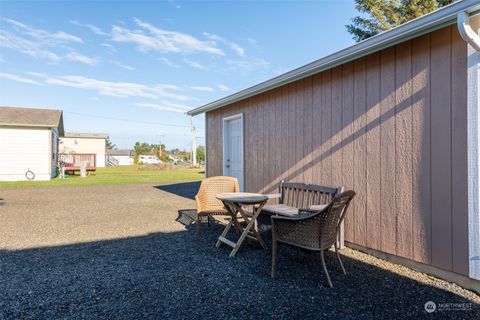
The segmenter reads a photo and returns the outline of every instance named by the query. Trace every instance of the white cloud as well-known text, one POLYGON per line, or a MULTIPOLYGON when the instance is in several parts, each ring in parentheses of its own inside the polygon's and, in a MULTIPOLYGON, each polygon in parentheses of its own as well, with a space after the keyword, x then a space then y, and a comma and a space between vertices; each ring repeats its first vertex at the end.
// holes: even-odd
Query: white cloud
POLYGON ((40 78, 47 78, 48 76, 47 74, 38 72, 27 72, 27 74, 40 78))
POLYGON ((46 78, 45 83, 69 87, 83 89, 94 90, 103 95, 118 97, 130 97, 134 96, 152 98, 158 98, 154 93, 153 95, 151 88, 144 85, 134 83, 122 82, 112 82, 83 77, 84 76, 63 76, 56 78, 46 78))
POLYGON ((18 51, 31 56, 35 58, 40 58, 49 60, 50 62, 57 63, 62 59, 55 53, 49 50, 43 49, 41 43, 28 40, 17 36, 10 32, 4 30, 0 30, 0 45, 7 48, 18 51))
POLYGON ((250 59, 240 60, 233 60, 229 59, 225 62, 229 65, 234 69, 244 72, 252 71, 252 70, 260 68, 266 68, 271 64, 267 61, 262 59, 256 58, 248 58, 250 59))
POLYGON ((83 63, 93 65, 97 63, 96 59, 83 55, 66 46, 66 43, 83 43, 82 39, 76 36, 61 31, 57 31, 52 33, 40 29, 36 29, 20 22, 13 20, 4 18, 3 21, 12 26, 12 31, 0 30, 0 45, 7 48, 18 51, 36 58, 45 59, 53 63, 57 63, 64 59, 83 63), (54 49, 68 50, 68 53, 58 54, 52 51, 54 49))
POLYGON ((209 39, 213 41, 224 42, 225 40, 221 37, 215 34, 212 34, 207 32, 203 32, 203 35, 209 39))
POLYGON ((66 56, 67 59, 71 61, 81 62, 82 63, 87 64, 92 66, 97 64, 99 62, 94 58, 92 58, 81 54, 75 51, 70 51, 66 56))
POLYGON ((250 37, 246 39, 251 45, 256 46, 258 45, 258 41, 255 39, 250 37))
POLYGON ((106 43, 101 43, 100 45, 105 47, 110 50, 110 51, 115 52, 117 51, 113 45, 106 43))
POLYGON ((206 86, 191 86, 191 89, 198 91, 210 92, 214 92, 215 91, 212 87, 206 86))
POLYGON ((183 61, 188 65, 194 68, 202 70, 208 70, 208 68, 200 63, 196 61, 191 60, 184 58, 183 61))
POLYGON ((171 103, 163 100, 161 104, 145 103, 135 103, 135 105, 140 107, 149 108, 160 110, 170 111, 182 113, 185 113, 191 109, 193 109, 191 107, 183 105, 171 103))
POLYGON ((209 39, 213 41, 222 42, 226 44, 238 55, 243 57, 244 55, 245 57, 245 49, 241 47, 241 46, 234 42, 228 41, 222 37, 218 36, 218 35, 205 32, 203 32, 203 35, 209 39))
POLYGON ((38 85, 42 85, 40 82, 23 77, 19 76, 13 74, 0 72, 0 77, 3 78, 14 81, 24 83, 38 85))
POLYGON ((165 57, 160 58, 158 59, 163 62, 167 65, 174 68, 180 68, 180 65, 176 64, 172 61, 169 59, 165 57))
POLYGON ((102 31, 102 29, 94 25, 90 24, 83 24, 77 21, 73 20, 72 20, 69 22, 77 26, 86 28, 90 30, 94 33, 101 36, 109 36, 109 33, 102 31))
POLYGON ((238 45, 239 44, 234 43, 230 43, 230 45, 231 49, 235 51, 237 54, 238 55, 243 57, 244 55, 245 57, 245 49, 238 45))
POLYGON ((169 0, 170 3, 177 9, 181 9, 181 7, 178 3, 177 5, 177 2, 173 0, 169 0))
POLYGON ((215 44, 207 41, 203 41, 185 33, 174 31, 170 31, 154 27, 154 26, 138 19, 134 19, 135 23, 143 30, 132 30, 122 27, 114 25, 112 28, 112 40, 118 42, 133 43, 137 45, 139 50, 143 52, 147 52, 152 50, 156 51, 181 53, 185 54, 190 53, 198 53, 200 52, 223 56, 225 55, 223 51, 215 46, 215 44))
POLYGON ((222 84, 216 84, 217 86, 220 90, 221 91, 226 92, 224 91, 229 91, 232 89, 227 86, 222 84))
POLYGON ((153 86, 148 86, 143 84, 127 82, 115 82, 105 81, 81 76, 67 75, 69 76, 49 77, 44 79, 45 83, 55 85, 87 90, 93 90, 102 95, 117 97, 121 98, 130 97, 141 97, 155 99, 166 98, 184 101, 189 99, 189 97, 184 95, 178 94, 171 91, 179 91, 182 89, 178 86, 167 84, 160 84, 153 86))
POLYGON ((3 18, 2 20, 10 24, 15 27, 23 33, 28 35, 37 40, 41 40, 45 43, 50 43, 54 44, 72 42, 83 43, 83 41, 80 37, 61 31, 57 31, 52 33, 41 29, 37 29, 17 21, 11 19, 3 18))
POLYGON ((117 61, 109 60, 108 62, 112 64, 116 65, 124 69, 132 71, 136 70, 136 68, 132 66, 126 65, 123 64, 117 61))

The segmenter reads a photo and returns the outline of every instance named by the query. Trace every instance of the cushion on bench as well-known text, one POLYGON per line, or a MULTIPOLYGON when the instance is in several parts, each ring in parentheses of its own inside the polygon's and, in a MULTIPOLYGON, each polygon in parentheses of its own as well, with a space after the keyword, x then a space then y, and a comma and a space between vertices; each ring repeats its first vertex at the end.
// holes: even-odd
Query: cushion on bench
MULTIPOLYGON (((266 213, 274 215, 289 216, 291 217, 298 216, 298 209, 294 207, 289 206, 282 204, 273 204, 271 205, 265 205, 262 209, 263 213, 266 213)), ((324 209, 327 205, 312 205, 307 209, 311 210, 315 210, 319 211, 324 209)))

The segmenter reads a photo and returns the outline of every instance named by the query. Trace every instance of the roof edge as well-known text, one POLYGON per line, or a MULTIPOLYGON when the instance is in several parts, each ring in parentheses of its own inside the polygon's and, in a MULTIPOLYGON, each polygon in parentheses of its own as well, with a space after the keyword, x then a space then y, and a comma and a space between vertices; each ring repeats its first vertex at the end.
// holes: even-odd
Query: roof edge
POLYGON ((465 0, 456 2, 421 17, 417 18, 399 26, 379 34, 305 65, 268 80, 247 88, 225 97, 191 110, 187 112, 187 115, 193 116, 217 109, 262 93, 287 84, 332 68, 337 66, 373 53, 438 29, 455 23, 457 12, 467 11, 472 15, 478 14, 480 7, 478 0, 465 0))
POLYGON ((0 123, 0 127, 24 127, 39 128, 43 128, 48 129, 55 128, 55 126, 44 124, 33 124, 15 123, 0 123))
POLYGON ((105 133, 85 133, 69 132, 65 132, 64 134, 64 138, 81 138, 100 139, 105 139, 109 138, 109 135, 105 133))

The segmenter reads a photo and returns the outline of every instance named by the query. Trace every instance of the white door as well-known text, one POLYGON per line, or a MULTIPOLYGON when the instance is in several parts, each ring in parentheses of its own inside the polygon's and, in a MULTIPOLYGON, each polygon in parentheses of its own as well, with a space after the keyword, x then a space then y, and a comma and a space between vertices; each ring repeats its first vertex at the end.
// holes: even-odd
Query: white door
POLYGON ((235 177, 239 180, 240 189, 243 190, 243 119, 242 114, 230 117, 224 119, 224 171, 223 169, 224 175, 235 177))

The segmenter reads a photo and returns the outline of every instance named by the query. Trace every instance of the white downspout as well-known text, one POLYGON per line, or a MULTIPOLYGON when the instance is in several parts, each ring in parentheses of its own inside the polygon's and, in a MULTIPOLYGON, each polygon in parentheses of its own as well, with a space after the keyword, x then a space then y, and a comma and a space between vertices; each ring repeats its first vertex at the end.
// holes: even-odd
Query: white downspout
POLYGON ((469 14, 466 12, 462 12, 457 14, 457 24, 459 32, 463 40, 470 44, 475 50, 480 51, 480 39, 479 35, 475 32, 473 30, 470 25, 469 20, 469 14))
POLYGON ((467 54, 467 83, 468 87, 467 92, 467 143, 468 165, 468 226, 469 278, 480 280, 480 187, 479 183, 480 175, 480 114, 479 110, 480 106, 480 85, 479 81, 480 75, 479 67, 480 55, 480 38, 470 25, 469 16, 468 12, 462 12, 457 14, 457 24, 459 32, 464 41, 468 43, 467 54))

